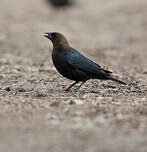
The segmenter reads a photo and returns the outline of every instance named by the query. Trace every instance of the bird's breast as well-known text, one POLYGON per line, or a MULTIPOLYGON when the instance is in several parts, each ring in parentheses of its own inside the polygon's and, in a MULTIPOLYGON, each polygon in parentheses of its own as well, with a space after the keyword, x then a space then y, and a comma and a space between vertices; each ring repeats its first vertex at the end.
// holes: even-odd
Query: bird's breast
POLYGON ((58 72, 64 76, 70 79, 71 79, 72 75, 71 77, 73 70, 74 69, 71 69, 67 63, 66 58, 64 53, 53 53, 52 56, 53 63, 58 72))

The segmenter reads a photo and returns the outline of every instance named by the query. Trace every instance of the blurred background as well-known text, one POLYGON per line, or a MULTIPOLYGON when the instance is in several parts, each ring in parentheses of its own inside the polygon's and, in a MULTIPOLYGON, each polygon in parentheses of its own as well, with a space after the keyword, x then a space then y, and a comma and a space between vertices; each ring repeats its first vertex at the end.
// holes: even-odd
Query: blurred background
POLYGON ((55 0, 1 0, 0 9, 0 106, 0 151, 5 152, 29 151, 34 152, 46 151, 55 152, 72 152, 74 151, 79 152, 83 151, 88 152, 104 151, 113 152, 135 151, 145 152, 147 148, 147 133, 146 135, 147 121, 146 112, 147 108, 146 104, 147 96, 147 35, 147 0, 68 0, 63 2, 55 0), (90 81, 82 88, 83 92, 79 95, 73 92, 63 93, 63 88, 68 86, 71 82, 58 74, 52 64, 51 57, 52 43, 42 36, 46 32, 53 32, 51 31, 61 32, 66 36, 72 46, 102 66, 111 71, 122 80, 126 81, 129 85, 125 87, 117 85, 112 82, 101 82, 98 80, 90 81))
MULTIPOLYGON (((16 0, 12 2, 6 0, 2 0, 1 5, 0 14, 0 19, 1 25, 0 29, 1 33, 0 39, 1 47, 1 53, 3 50, 4 54, 3 55, 8 53, 14 56, 18 54, 27 58, 29 57, 31 61, 33 57, 34 58, 44 59, 49 52, 48 51, 51 46, 50 42, 47 42, 42 35, 45 32, 53 31, 57 31, 63 33, 70 41, 72 46, 79 49, 84 52, 88 52, 95 57, 99 56, 98 50, 102 54, 107 51, 109 52, 118 53, 117 58, 114 57, 116 62, 110 61, 111 60, 109 55, 107 55, 108 60, 106 58, 106 62, 110 62, 112 63, 105 63, 111 67, 111 64, 115 64, 119 65, 119 63, 124 61, 124 57, 129 58, 128 54, 133 57, 127 61, 129 65, 131 59, 131 66, 134 66, 134 64, 140 64, 141 66, 145 66, 144 62, 146 56, 142 54, 146 48, 146 26, 147 22, 146 17, 146 2, 143 0, 140 1, 136 0, 132 2, 131 0, 118 1, 116 0, 109 1, 105 0, 94 0, 91 2, 83 0, 77 1, 73 0, 73 5, 61 6, 56 7, 49 2, 52 0, 30 0, 32 1, 24 0, 20 1, 16 0)), ((49 55, 47 60, 50 60, 49 55)), ((121 67, 125 69, 125 66, 121 67)))

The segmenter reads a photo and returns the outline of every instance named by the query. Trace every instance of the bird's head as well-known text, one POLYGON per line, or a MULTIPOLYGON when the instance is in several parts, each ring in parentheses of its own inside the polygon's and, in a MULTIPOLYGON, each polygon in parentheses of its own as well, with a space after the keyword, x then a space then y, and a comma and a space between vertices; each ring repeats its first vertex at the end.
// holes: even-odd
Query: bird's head
POLYGON ((70 48, 69 44, 67 40, 63 34, 56 32, 48 32, 50 33, 45 33, 44 36, 49 39, 50 39, 53 45, 54 50, 55 49, 58 49, 60 51, 64 51, 62 50, 68 51, 70 48))

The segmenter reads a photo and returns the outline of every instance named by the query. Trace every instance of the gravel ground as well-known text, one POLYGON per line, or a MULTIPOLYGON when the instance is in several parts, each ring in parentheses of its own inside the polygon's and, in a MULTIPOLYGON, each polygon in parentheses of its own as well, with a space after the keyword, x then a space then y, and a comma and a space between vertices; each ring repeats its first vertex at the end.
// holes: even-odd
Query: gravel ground
POLYGON ((0 11, 0 123, 0 152, 83 152, 147 152, 147 32, 147 0, 91 0, 76 0, 73 6, 61 9, 52 8, 45 0, 16 0, 12 1, 6 0, 1 0, 0 11), (75 93, 74 88, 68 93, 62 91, 73 82, 64 78, 57 72, 52 63, 51 58, 51 53, 52 45, 47 39, 43 37, 43 32, 57 31, 65 34, 74 48, 76 48, 85 55, 107 69, 111 70, 117 78, 127 82, 126 86, 121 85, 111 81, 88 80, 82 87, 80 93, 75 93))

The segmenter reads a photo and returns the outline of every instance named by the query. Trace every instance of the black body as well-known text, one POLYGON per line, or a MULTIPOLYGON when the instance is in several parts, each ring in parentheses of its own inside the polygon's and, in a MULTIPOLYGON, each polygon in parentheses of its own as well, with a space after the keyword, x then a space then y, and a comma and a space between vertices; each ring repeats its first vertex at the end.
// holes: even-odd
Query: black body
POLYGON ((99 79, 109 79, 110 74, 108 73, 112 73, 110 71, 106 71, 100 68, 100 66, 96 64, 92 61, 85 57, 74 49, 72 48, 71 47, 69 51, 54 53, 53 51, 52 57, 53 63, 60 74, 61 74, 69 79, 77 81, 85 81, 92 78, 99 79))

